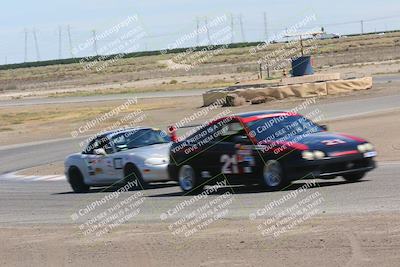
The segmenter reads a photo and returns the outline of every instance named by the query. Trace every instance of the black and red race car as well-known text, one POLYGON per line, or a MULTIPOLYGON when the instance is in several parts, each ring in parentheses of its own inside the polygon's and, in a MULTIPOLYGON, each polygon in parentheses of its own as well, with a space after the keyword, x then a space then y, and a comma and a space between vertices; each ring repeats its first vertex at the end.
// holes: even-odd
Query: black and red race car
POLYGON ((305 117, 295 113, 282 111, 263 111, 238 114, 218 119, 198 128, 195 132, 185 139, 181 140, 172 134, 174 142, 170 150, 170 162, 168 168, 170 178, 179 182, 180 186, 184 192, 200 192, 206 184, 213 184, 222 179, 226 179, 231 184, 260 184, 272 190, 281 189, 292 181, 307 178, 324 178, 329 179, 342 176, 349 181, 356 181, 360 179, 369 171, 375 168, 374 159, 376 152, 372 144, 361 138, 345 134, 328 132, 326 126, 315 123, 305 117))

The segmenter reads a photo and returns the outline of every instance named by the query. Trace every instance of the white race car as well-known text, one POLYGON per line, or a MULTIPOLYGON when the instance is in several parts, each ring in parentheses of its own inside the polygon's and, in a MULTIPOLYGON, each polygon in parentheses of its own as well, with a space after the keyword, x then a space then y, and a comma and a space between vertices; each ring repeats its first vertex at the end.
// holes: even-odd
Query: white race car
POLYGON ((138 188, 145 188, 146 184, 150 182, 154 182, 169 181, 167 169, 169 161, 169 149, 171 145, 171 140, 164 132, 154 129, 141 127, 138 128, 107 132, 98 136, 89 142, 83 152, 70 155, 65 159, 65 174, 74 192, 82 193, 88 191, 91 186, 108 186, 116 184, 125 184, 132 181, 138 188))

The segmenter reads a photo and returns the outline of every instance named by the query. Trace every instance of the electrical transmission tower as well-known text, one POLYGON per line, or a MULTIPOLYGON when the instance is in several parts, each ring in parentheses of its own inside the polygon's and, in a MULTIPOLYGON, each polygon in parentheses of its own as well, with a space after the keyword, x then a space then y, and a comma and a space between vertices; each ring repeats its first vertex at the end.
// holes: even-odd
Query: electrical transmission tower
POLYGON ((231 43, 235 42, 234 41, 234 18, 233 14, 230 14, 231 20, 231 43))
POLYGON ((243 42, 246 42, 245 34, 243 24, 242 14, 240 14, 239 17, 240 26, 242 39, 243 42))
POLYGON ((199 29, 200 25, 198 24, 200 24, 199 19, 200 18, 196 17, 196 45, 198 48, 199 44, 199 29))
POLYGON ((40 61, 40 54, 38 42, 37 37, 36 30, 34 27, 33 32, 33 34, 35 46, 36 51, 37 61, 40 61))
POLYGON ((97 46, 97 42, 96 31, 95 30, 92 31, 93 37, 93 46, 96 57, 98 54, 97 46))
POLYGON ((364 34, 364 21, 362 20, 360 21, 361 25, 361 34, 364 34))
POLYGON ((58 55, 59 59, 63 58, 62 57, 62 28, 60 25, 58 28, 58 39, 59 43, 58 50, 59 48, 58 55))
POLYGON ((264 27, 265 41, 268 42, 268 25, 267 16, 266 12, 263 13, 264 21, 264 27))
POLYGON ((75 58, 75 56, 73 52, 72 37, 71 39, 70 25, 67 26, 67 31, 69 44, 69 48, 71 56, 71 58, 75 58))
POLYGON ((27 62, 28 54, 28 32, 26 28, 24 30, 24 62, 27 62))
POLYGON ((208 41, 209 46, 211 44, 210 31, 209 33, 208 23, 208 19, 209 18, 205 17, 205 24, 208 41))

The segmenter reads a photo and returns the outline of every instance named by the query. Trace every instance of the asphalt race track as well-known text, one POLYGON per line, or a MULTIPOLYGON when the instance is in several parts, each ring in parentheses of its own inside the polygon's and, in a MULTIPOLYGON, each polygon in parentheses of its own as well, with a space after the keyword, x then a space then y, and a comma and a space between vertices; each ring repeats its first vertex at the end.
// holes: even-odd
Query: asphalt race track
MULTIPOLYGON (((113 193, 116 189, 97 188, 86 194, 74 194, 65 181, 43 182, 36 181, 0 180, 0 224, 17 223, 74 223, 70 216, 90 204, 103 198, 113 193)), ((319 213, 332 214, 360 213, 378 211, 396 211, 400 205, 400 196, 398 192, 400 185, 399 169, 400 163, 383 163, 359 182, 351 183, 346 182, 341 178, 330 180, 316 180, 316 185, 302 192, 302 199, 318 191, 324 200, 319 207, 319 213)), ((256 186, 248 187, 221 188, 204 199, 193 203, 178 213, 168 218, 168 220, 173 220, 202 206, 206 201, 210 201, 229 191, 233 200, 229 207, 228 218, 248 218, 250 214, 263 207, 270 202, 281 198, 299 188, 307 181, 298 181, 286 190, 275 192, 267 192, 256 186)), ((186 200, 190 200, 194 196, 183 196, 178 186, 174 183, 153 185, 151 189, 142 191, 145 200, 140 207, 140 213, 130 221, 147 222, 161 222, 160 216, 186 200)), ((97 212, 118 202, 128 198, 139 191, 122 192, 119 197, 110 201, 104 206, 97 208, 97 212)))
MULTIPOLYGON (((85 138, 83 137, 79 138, 69 138, 31 143, 7 146, 0 147, 0 175, 22 169, 62 160, 68 155, 80 151, 79 143, 85 138)), ((374 112, 389 110, 399 107, 400 99, 400 95, 385 96, 355 100, 349 100, 312 106, 318 108, 324 115, 326 120, 345 117, 364 114, 374 112)))
MULTIPOLYGON (((49 179, 45 181, 39 177, 32 179, 11 179, 7 177, 7 173, 29 167, 61 160, 69 154, 78 151, 78 139, 67 138, 34 143, 0 147, 0 224, 19 223, 78 223, 86 218, 72 219, 74 215, 91 204, 113 194, 116 189, 97 188, 86 194, 74 194, 65 180, 61 179, 49 179)), ((317 180, 316 184, 301 194, 303 198, 317 192, 324 199, 317 210, 322 214, 334 214, 359 213, 379 211, 396 211, 400 205, 400 196, 397 189, 400 185, 399 169, 400 163, 393 162, 389 163, 378 163, 378 168, 371 172, 361 182, 347 183, 341 178, 330 180, 317 180)), ((250 187, 221 188, 204 199, 196 201, 163 219, 172 221, 202 206, 207 201, 219 198, 228 192, 232 201, 229 206, 229 213, 226 218, 248 218, 252 214, 272 201, 279 199, 299 189, 306 181, 298 181, 286 190, 275 192, 267 192, 256 186, 250 187)), ((144 200, 140 207, 140 213, 129 221, 152 222, 161 222, 161 217, 185 201, 193 200, 191 196, 183 196, 178 186, 170 181, 170 183, 153 185, 150 189, 142 191, 131 191, 122 193, 118 198, 110 200, 103 206, 98 207, 96 211, 100 211, 130 197, 137 192, 142 192, 144 200)), ((400 101, 400 95, 395 95, 355 100, 348 100, 316 106, 325 114, 325 119, 330 119, 381 111, 397 108, 400 101)), ((290 205, 290 201, 274 211, 290 205)))

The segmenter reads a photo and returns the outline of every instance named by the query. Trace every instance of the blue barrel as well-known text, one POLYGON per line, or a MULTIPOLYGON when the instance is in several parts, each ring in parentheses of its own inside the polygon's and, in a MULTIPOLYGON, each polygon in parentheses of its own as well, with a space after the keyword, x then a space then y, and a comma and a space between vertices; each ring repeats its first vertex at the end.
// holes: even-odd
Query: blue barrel
POLYGON ((314 74, 314 72, 312 64, 311 56, 302 56, 298 58, 293 60, 292 61, 292 75, 295 76, 301 76, 314 74))

